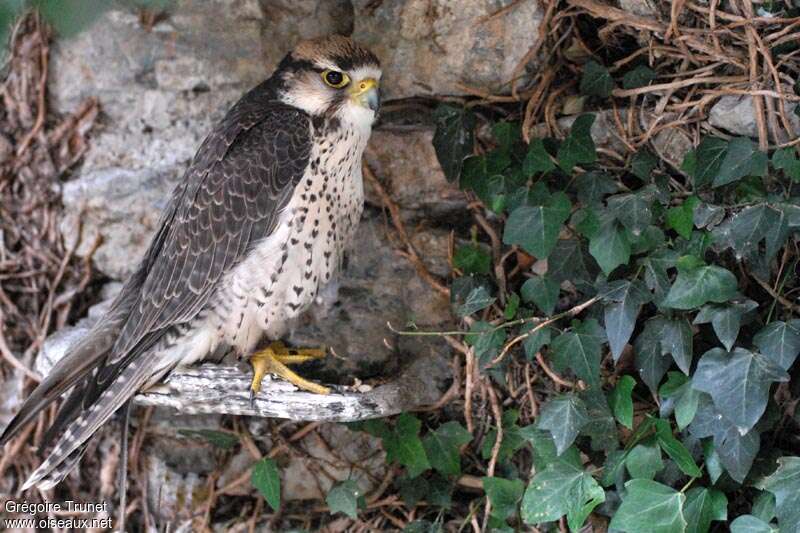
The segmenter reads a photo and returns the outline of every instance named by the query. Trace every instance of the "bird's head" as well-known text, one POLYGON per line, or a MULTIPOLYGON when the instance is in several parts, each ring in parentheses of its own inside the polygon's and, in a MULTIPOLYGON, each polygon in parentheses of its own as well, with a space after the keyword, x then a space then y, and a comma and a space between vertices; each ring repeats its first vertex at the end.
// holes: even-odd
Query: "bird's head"
POLYGON ((374 54, 345 36, 332 35, 326 37, 300 42, 283 60, 274 75, 280 80, 279 98, 287 104, 300 108, 313 116, 327 116, 356 126, 369 128, 375 119, 380 103, 379 86, 381 73, 379 61, 374 54))

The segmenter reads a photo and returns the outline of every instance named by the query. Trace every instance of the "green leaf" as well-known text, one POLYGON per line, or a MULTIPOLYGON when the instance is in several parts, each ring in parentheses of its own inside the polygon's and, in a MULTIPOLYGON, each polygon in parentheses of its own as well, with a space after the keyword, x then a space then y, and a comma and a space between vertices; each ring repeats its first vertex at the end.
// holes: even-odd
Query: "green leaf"
POLYGON ((729 420, 738 427, 741 433, 745 433, 751 429, 760 418, 766 408, 771 383, 788 381, 789 377, 785 371, 765 356, 738 347, 729 353, 719 348, 715 348, 702 355, 692 379, 692 384, 695 389, 708 393, 712 397, 714 404, 724 415, 729 420))
POLYGON ((492 505, 492 516, 503 521, 515 515, 517 511, 517 506, 523 495, 525 487, 524 483, 517 479, 512 480, 496 477, 483 477, 482 480, 483 487, 492 505))
POLYGON ((483 370, 493 358, 497 356, 504 344, 507 333, 505 329, 499 328, 487 322, 481 321, 476 321, 471 325, 469 334, 466 335, 465 340, 468 344, 474 348, 474 354, 478 361, 479 365, 479 370, 483 370))
POLYGON ((686 271, 679 271, 678 275, 662 305, 677 309, 692 309, 710 302, 724 303, 735 296, 737 288, 737 280, 731 272, 721 267, 714 265, 706 265, 686 271))
POLYGON ((746 176, 762 176, 766 173, 767 155, 759 151, 752 141, 746 137, 737 137, 730 141, 720 167, 713 180, 712 187, 719 187, 737 181, 746 176))
POLYGON ((625 461, 626 468, 632 478, 639 479, 653 479, 657 473, 664 468, 660 450, 658 446, 652 445, 637 444, 629 451, 625 461))
POLYGON ((591 114, 585 114, 578 117, 574 122, 567 137, 559 148, 557 158, 560 166, 567 175, 571 173, 575 165, 593 163, 596 159, 596 148, 593 140, 591 136, 591 127, 595 120, 595 116, 591 114))
POLYGON ((491 256, 482 246, 474 245, 466 245, 458 248, 453 257, 453 265, 467 274, 489 274, 491 267, 491 256))
POLYGON ((632 392, 636 383, 633 377, 624 374, 617 383, 609 398, 609 402, 615 417, 620 423, 629 429, 633 428, 633 409, 632 392))
POLYGON ((689 452, 684 445, 673 436, 669 422, 661 419, 655 419, 654 422, 656 429, 656 438, 660 447, 676 464, 685 474, 691 477, 700 477, 702 474, 689 452))
POLYGON ((675 251, 663 248, 652 253, 647 257, 640 260, 640 264, 644 269, 644 279, 647 286, 654 293, 654 297, 657 303, 661 301, 665 297, 671 286, 667 270, 675 266, 678 259, 678 255, 675 251))
POLYGON ((727 520, 727 498, 723 492, 713 489, 709 489, 702 487, 696 487, 686 492, 686 501, 684 507, 684 512, 687 523, 686 533, 708 533, 712 521, 723 521, 727 520))
POLYGON ((658 164, 658 158, 647 149, 641 149, 634 154, 631 160, 631 171, 635 176, 644 181, 649 181, 653 171, 658 164))
POLYGON ((588 96, 609 97, 614 89, 614 82, 607 68, 593 60, 589 60, 584 66, 583 72, 580 83, 580 89, 581 93, 588 96))
POLYGON ((457 476, 461 473, 460 462, 460 447, 470 442, 472 438, 471 434, 456 421, 450 421, 443 424, 424 438, 423 443, 429 461, 433 467, 443 475, 457 476))
POLYGON ((524 494, 521 508, 523 521, 527 524, 531 525, 558 520, 562 516, 566 514, 570 530, 578 531, 594 508, 605 500, 605 493, 595 480, 580 467, 563 462, 554 462, 534 476, 524 494))
POLYGON ((776 321, 769 324, 759 331, 753 338, 753 343, 758 347, 760 352, 766 356, 784 370, 788 370, 792 365, 800 352, 800 320, 794 320, 787 322, 776 321))
POLYGON ((228 432, 205 429, 193 430, 195 429, 179 429, 178 434, 194 438, 199 438, 204 440, 216 447, 223 449, 230 449, 240 442, 237 435, 228 432))
POLYGON ((383 439, 383 445, 386 452, 387 462, 394 461, 406 467, 409 478, 414 478, 431 467, 422 442, 419 437, 419 432, 421 428, 421 422, 417 417, 408 413, 402 413, 397 419, 394 429, 390 435, 383 439))
POLYGON ((492 127, 492 135, 497 142, 499 148, 505 151, 511 150, 517 142, 521 141, 521 132, 519 123, 506 121, 502 121, 495 123, 492 127))
POLYGON ((670 208, 667 213, 667 226, 675 230, 681 236, 686 239, 690 239, 693 227, 693 221, 694 211, 701 201, 695 196, 690 197, 679 206, 670 208))
POLYGON ((455 181, 460 175, 465 157, 471 156, 474 141, 475 115, 470 110, 443 104, 440 104, 435 110, 433 116, 436 126, 432 143, 436 154, 445 176, 448 181, 455 181))
POLYGON ((556 168, 555 165, 545 148, 541 138, 531 139, 528 150, 522 165, 522 170, 525 176, 532 176, 538 173, 544 174, 556 168))
MULTIPOLYGON (((552 328, 545 326, 535 330, 523 341, 523 346, 528 359, 532 360, 541 349, 541 348, 550 343, 552 332, 552 328)), ((535 323, 527 323, 521 329, 521 333, 526 333, 538 327, 535 323)))
POLYGON ((604 321, 606 333, 614 362, 617 362, 624 348, 632 335, 641 306, 651 300, 651 296, 642 282, 636 281, 619 280, 609 284, 608 293, 605 298, 608 302, 604 309, 604 321))
MULTIPOLYGON (((531 427, 521 428, 516 424, 520 413, 514 409, 509 409, 503 413, 501 419, 503 430, 503 437, 498 455, 498 462, 502 463, 511 458, 516 451, 523 447, 527 438, 527 432, 531 427)), ((497 439, 497 430, 493 428, 486 434, 481 451, 481 454, 484 459, 489 459, 493 454, 493 448, 497 439)))
POLYGON ((618 186, 606 173, 591 171, 582 174, 575 179, 575 185, 577 189, 577 194, 579 202, 585 206, 590 206, 599 203, 606 195, 614 193, 618 190, 618 186))
POLYGON ((767 245, 766 257, 771 258, 780 248, 789 234, 789 229, 786 218, 785 213, 781 210, 766 204, 759 204, 744 209, 713 230, 714 241, 722 247, 730 247, 734 249, 738 257, 746 257, 759 252, 759 243, 766 238, 767 245))
POLYGON ((775 495, 768 491, 763 490, 754 498, 753 502, 751 514, 767 522, 776 517, 776 502, 775 495))
POLYGON ((484 285, 480 285, 471 290, 467 296, 463 304, 457 308, 456 313, 459 317, 465 317, 476 312, 480 311, 493 304, 496 298, 492 296, 484 285))
POLYGON ((583 426, 589 422, 589 416, 583 400, 572 394, 567 394, 552 399, 543 406, 536 423, 537 428, 549 431, 553 438, 558 455, 562 455, 574 441, 583 426))
POLYGON ((280 477, 278 469, 274 460, 270 458, 263 458, 253 465, 251 473, 251 484, 263 495, 267 502, 274 511, 278 511, 280 507, 281 496, 280 477))
POLYGON ((652 221, 652 216, 651 201, 643 194, 632 193, 630 194, 622 194, 616 195, 608 199, 607 203, 609 212, 613 214, 616 219, 635 236, 639 236, 645 229, 649 227, 652 221))
POLYGON ((598 388, 589 388, 580 392, 579 395, 587 407, 589 421, 581 430, 581 434, 590 437, 592 450, 602 450, 608 452, 617 449, 619 445, 619 439, 613 413, 610 408, 605 394, 598 388))
POLYGON ((685 498, 683 494, 655 481, 643 479, 634 479, 625 484, 626 491, 621 504, 611 521, 610 527, 629 533, 673 533, 685 531, 686 523, 682 509, 685 498))
POLYGON ((640 65, 628 72, 623 77, 623 88, 627 90, 643 87, 648 85, 656 78, 656 73, 646 65, 640 65))
POLYGON ((355 520, 357 517, 357 511, 359 507, 366 508, 365 497, 355 481, 351 480, 346 480, 334 486, 328 493, 326 497, 326 501, 332 514, 340 512, 355 520))
POLYGON ((751 515, 743 515, 736 518, 730 525, 730 529, 731 533, 778 533, 778 529, 765 522, 758 518, 751 515))
POLYGON ((703 443, 703 454, 705 461, 705 467, 710 479, 712 483, 716 483, 723 473, 723 468, 719 454, 717 452, 712 440, 705 440, 703 443))
POLYGON ((606 340, 604 330, 595 319, 588 319, 583 322, 576 321, 573 330, 563 333, 551 343, 552 355, 557 364, 561 367, 569 367, 577 377, 583 380, 592 387, 600 388, 600 375, 599 377, 602 343, 606 340))
POLYGON ((517 208, 510 214, 505 227, 503 238, 504 244, 519 245, 534 257, 545 258, 550 254, 558 239, 558 235, 564 222, 568 219, 571 209, 570 201, 564 193, 556 192, 549 200, 546 205, 538 206, 522 206, 517 208))
POLYGON ((742 302, 732 302, 727 304, 721 305, 710 304, 703 307, 692 322, 695 324, 701 324, 711 322, 716 335, 729 352, 732 348, 738 335, 741 324, 742 316, 758 307, 757 303, 751 300, 746 300, 742 302))
POLYGON ((800 180, 800 161, 797 157, 797 153, 795 147, 785 147, 777 150, 773 153, 772 160, 772 164, 775 168, 783 170, 785 175, 796 182, 800 180))
POLYGON ((558 300, 560 288, 558 283, 554 281, 551 277, 545 275, 543 276, 537 276, 527 279, 520 289, 520 293, 524 302, 529 303, 533 303, 547 316, 552 315, 558 300))
POLYGON ((705 137, 701 141, 694 153, 694 167, 690 173, 692 175, 695 189, 701 188, 711 183, 717 175, 728 148, 728 142, 723 139, 712 137, 705 137))
POLYGON ((584 253, 584 251, 579 240, 575 239, 561 239, 557 243, 552 253, 548 258, 548 269, 547 274, 553 278, 559 284, 564 281, 568 280, 577 285, 584 284, 592 284, 593 279, 590 279, 589 267, 591 259, 584 253))
POLYGON ((665 329, 667 320, 662 317, 657 317, 646 322, 643 331, 636 339, 634 343, 635 365, 639 375, 652 391, 657 390, 660 382, 672 363, 671 359, 665 356, 666 352, 662 350, 661 341, 661 333, 665 329))
POLYGON ((758 487, 775 495, 776 512, 782 531, 784 527, 793 528, 800 524, 800 457, 785 456, 778 459, 778 469, 771 475, 757 483, 758 487))
POLYGON ((505 319, 510 320, 514 319, 518 312, 521 300, 518 294, 514 293, 510 293, 507 300, 506 306, 503 313, 505 319))
POLYGON ((668 372, 668 381, 658 390, 662 397, 671 399, 674 403, 674 410, 676 422, 680 431, 684 430, 693 420, 697 411, 700 392, 691 387, 691 383, 684 374, 677 372, 668 372))
POLYGON ((605 274, 610 275, 619 265, 628 264, 631 252, 631 246, 623 227, 615 221, 604 223, 598 232, 590 239, 589 252, 595 259, 605 274))

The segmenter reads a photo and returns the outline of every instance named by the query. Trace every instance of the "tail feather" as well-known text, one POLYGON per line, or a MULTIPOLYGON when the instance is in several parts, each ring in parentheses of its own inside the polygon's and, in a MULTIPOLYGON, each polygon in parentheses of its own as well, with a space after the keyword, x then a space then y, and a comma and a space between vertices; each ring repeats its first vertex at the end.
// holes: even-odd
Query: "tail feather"
POLYGON ((50 454, 30 476, 23 486, 23 491, 35 485, 44 488, 50 488, 64 478, 77 463, 85 450, 88 439, 130 398, 152 377, 152 358, 149 354, 138 358, 130 363, 90 407, 81 413, 61 436, 50 454))

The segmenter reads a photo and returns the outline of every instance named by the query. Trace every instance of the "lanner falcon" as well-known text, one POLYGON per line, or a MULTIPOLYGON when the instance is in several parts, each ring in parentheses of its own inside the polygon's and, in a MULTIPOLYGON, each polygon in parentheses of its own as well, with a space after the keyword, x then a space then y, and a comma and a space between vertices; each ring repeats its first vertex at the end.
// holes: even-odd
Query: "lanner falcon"
POLYGON ((375 55, 342 35, 300 42, 282 61, 272 76, 242 97, 203 142, 173 194, 142 263, 126 283, 107 314, 54 368, 30 395, 0 438, 0 447, 51 403, 72 388, 45 438, 46 444, 57 438, 51 453, 22 487, 52 488, 79 462, 91 435, 138 391, 157 383, 177 366, 191 364, 227 348, 250 358, 254 373, 250 396, 258 392, 263 374, 271 372, 308 391, 325 394, 329 390, 294 373, 285 365, 323 356, 324 349, 290 350, 280 342, 295 318, 309 308, 324 285, 330 281, 340 267, 344 249, 351 240, 363 209, 362 157, 379 105, 380 66, 375 55), (266 349, 253 353, 260 341, 271 342, 266 349))

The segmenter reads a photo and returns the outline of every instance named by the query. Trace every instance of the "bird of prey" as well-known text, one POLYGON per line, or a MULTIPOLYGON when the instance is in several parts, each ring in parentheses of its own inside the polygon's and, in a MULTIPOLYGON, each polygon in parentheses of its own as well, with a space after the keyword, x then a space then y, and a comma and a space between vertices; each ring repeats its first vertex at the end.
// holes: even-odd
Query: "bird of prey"
POLYGON ((254 372, 251 395, 258 392, 263 374, 271 372, 308 391, 325 394, 329 389, 299 377, 285 365, 325 355, 323 349, 291 350, 280 342, 296 317, 312 306, 319 291, 340 269, 344 249, 351 240, 363 209, 361 159, 379 107, 380 64, 375 55, 345 36, 332 36, 301 42, 285 57, 271 77, 245 94, 205 138, 161 217, 160 225, 139 267, 127 281, 105 317, 51 371, 26 400, 0 438, 3 446, 22 426, 71 389, 46 436, 45 445, 55 441, 51 452, 25 483, 23 489, 36 485, 47 490, 62 480, 82 457, 91 435, 137 392, 158 382, 179 365, 189 365, 228 348, 250 359, 254 372), (255 351, 263 343, 269 347, 255 351))

